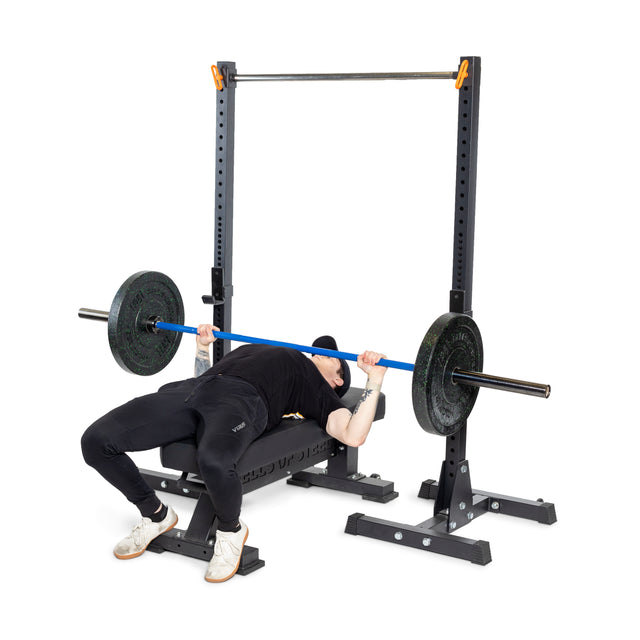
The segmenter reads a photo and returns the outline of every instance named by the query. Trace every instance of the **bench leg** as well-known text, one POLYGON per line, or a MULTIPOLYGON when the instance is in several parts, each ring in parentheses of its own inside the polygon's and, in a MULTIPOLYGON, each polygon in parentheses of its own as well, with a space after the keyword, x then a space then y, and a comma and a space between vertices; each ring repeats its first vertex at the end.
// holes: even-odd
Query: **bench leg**
MULTIPOLYGON (((209 561, 213 555, 214 545, 214 540, 204 542, 200 541, 186 540, 184 531, 175 528, 170 531, 158 537, 152 541, 147 550, 157 553, 161 553, 168 551, 194 558, 209 561)), ((244 576, 256 570, 265 566, 265 562, 259 558, 259 549, 246 545, 245 544, 237 573, 244 576)))
MULTIPOLYGON (((186 495, 197 498, 197 503, 187 530, 175 528, 155 538, 148 547, 149 551, 160 553, 168 551, 194 558, 209 561, 213 555, 215 542, 215 534, 217 527, 216 517, 211 500, 203 484, 186 480, 179 476, 171 476, 145 470, 145 476, 154 489, 180 495, 186 495)), ((241 575, 247 575, 264 566, 265 562, 259 558, 259 552, 257 548, 245 544, 237 573, 241 575)))
POLYGON ((334 452, 330 455, 326 469, 313 467, 294 474, 287 482, 291 485, 305 487, 317 486, 361 495, 363 499, 383 503, 387 503, 400 495, 394 489, 394 482, 382 480, 376 473, 368 477, 357 471, 358 459, 358 449, 337 443, 334 452))

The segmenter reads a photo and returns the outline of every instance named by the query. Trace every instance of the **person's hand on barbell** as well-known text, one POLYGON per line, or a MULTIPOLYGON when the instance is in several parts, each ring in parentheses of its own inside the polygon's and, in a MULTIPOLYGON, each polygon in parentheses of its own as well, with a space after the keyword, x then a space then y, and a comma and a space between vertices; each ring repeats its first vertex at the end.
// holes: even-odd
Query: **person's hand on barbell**
POLYGON ((387 370, 387 367, 379 366, 376 363, 382 358, 386 358, 386 356, 376 352, 370 351, 365 351, 364 353, 359 355, 357 361, 357 366, 366 373, 372 381, 381 383, 387 370))
POLYGON ((210 324, 199 324, 198 327, 198 334, 196 339, 198 346, 206 348, 212 343, 216 341, 216 338, 213 334, 214 331, 218 332, 220 329, 210 324))

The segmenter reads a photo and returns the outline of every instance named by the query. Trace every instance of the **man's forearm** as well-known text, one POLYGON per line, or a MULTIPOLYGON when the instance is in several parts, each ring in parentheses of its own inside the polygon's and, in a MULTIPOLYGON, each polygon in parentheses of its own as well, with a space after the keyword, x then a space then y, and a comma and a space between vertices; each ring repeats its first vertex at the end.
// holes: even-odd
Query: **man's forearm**
POLYGON ((361 397, 345 429, 345 439, 349 445, 357 447, 362 445, 366 439, 370 430, 375 417, 376 410, 381 389, 381 382, 368 379, 361 397))
POLYGON ((196 357, 195 359, 194 374, 196 378, 201 375, 208 370, 211 366, 210 356, 208 347, 204 347, 197 345, 196 357))

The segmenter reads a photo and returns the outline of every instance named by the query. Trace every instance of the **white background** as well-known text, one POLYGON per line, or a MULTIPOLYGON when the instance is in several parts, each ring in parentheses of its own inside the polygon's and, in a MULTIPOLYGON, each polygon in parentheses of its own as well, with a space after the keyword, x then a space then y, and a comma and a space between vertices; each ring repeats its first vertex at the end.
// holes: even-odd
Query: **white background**
MULTIPOLYGON (((636 30, 626 2, 286 2, 111 2, 20 2, 0 12, 3 334, 2 580, 10 588, 2 624, 16 637, 40 637, 57 628, 71 636, 134 638, 145 632, 180 638, 210 635, 386 638, 397 634, 490 637, 629 637, 635 605, 638 520, 636 479, 637 417, 637 93, 636 30), (486 372, 550 383, 553 395, 547 401, 482 390, 469 422, 468 454, 474 487, 556 504, 558 522, 551 526, 489 514, 466 527, 462 535, 490 541, 493 561, 485 566, 342 533, 348 515, 355 512, 414 525, 430 517, 433 503, 416 498, 421 481, 438 477, 445 441, 420 430, 411 407, 411 375, 391 370, 385 382, 387 412, 360 453, 360 470, 394 481, 401 497, 386 505, 364 502, 354 495, 276 484, 245 496, 243 514, 267 567, 218 586, 203 581, 205 563, 167 553, 118 562, 110 549, 136 523, 137 511, 83 462, 78 441, 85 428, 108 409, 191 372, 193 352, 188 336, 173 363, 152 379, 125 374, 111 358, 104 326, 77 319, 78 306, 108 308, 120 283, 141 268, 165 272, 177 282, 185 301, 187 325, 211 320, 199 296, 209 292, 213 250, 215 89, 209 66, 219 60, 235 60, 239 73, 453 70, 469 54, 482 57, 473 314, 483 334, 486 372)), ((398 360, 412 361, 429 324, 448 309, 455 168, 457 94, 451 81, 432 82, 240 84, 237 91, 233 331, 303 343, 330 331, 345 351, 377 349, 398 360)), ((186 498, 169 498, 185 527, 194 504, 186 498)), ((141 467, 161 468, 156 451, 135 456, 141 467)))

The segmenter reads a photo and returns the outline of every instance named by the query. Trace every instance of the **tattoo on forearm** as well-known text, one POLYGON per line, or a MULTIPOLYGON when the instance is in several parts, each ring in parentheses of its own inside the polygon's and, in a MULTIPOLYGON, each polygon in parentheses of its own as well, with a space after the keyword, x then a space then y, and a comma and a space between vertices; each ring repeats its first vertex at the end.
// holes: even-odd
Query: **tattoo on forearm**
POLYGON ((205 372, 211 367, 209 355, 209 351, 200 349, 197 352, 195 361, 194 374, 196 378, 201 375, 205 372))
POLYGON ((354 410, 352 416, 355 416, 358 412, 363 403, 368 399, 373 392, 373 389, 367 388, 366 387, 362 395, 362 396, 354 410))

